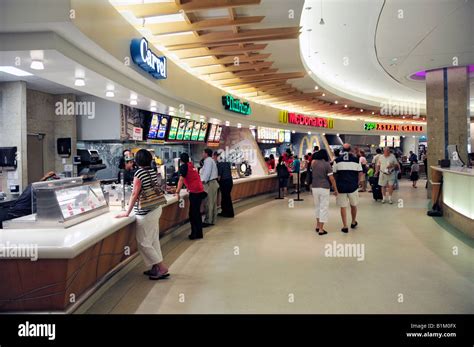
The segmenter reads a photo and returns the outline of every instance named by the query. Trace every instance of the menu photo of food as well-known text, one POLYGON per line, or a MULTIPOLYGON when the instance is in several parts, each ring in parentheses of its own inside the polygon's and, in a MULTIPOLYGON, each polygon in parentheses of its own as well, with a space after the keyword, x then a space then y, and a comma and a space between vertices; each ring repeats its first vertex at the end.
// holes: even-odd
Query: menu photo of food
POLYGON ((208 142, 215 142, 215 137, 217 129, 217 125, 216 124, 212 124, 210 130, 208 137, 208 142))
POLYGON ((151 139, 156 139, 158 134, 159 122, 159 118, 157 114, 153 114, 152 117, 150 126, 148 134, 148 138, 151 139))
POLYGON ((172 116, 171 121, 170 130, 168 135, 168 139, 171 140, 176 140, 178 131, 179 123, 179 118, 173 117, 172 116))
POLYGON ((191 138, 192 141, 198 141, 199 137, 199 134, 201 129, 202 123, 196 121, 194 125, 194 126, 191 138))
POLYGON ((206 136, 208 129, 208 123, 202 123, 200 132, 199 133, 198 141, 200 142, 204 142, 206 138, 206 136))
POLYGON ((194 128, 195 121, 191 120, 188 120, 186 124, 184 138, 185 141, 190 141, 194 128))
POLYGON ((178 130, 176 138, 178 140, 183 140, 184 138, 184 132, 185 134, 187 120, 185 119, 180 119, 179 123, 178 130))
POLYGON ((218 124, 217 128, 216 133, 214 137, 214 142, 220 142, 222 130, 222 126, 219 126, 218 124))
POLYGON ((159 124, 157 138, 158 139, 162 140, 165 139, 166 132, 168 127, 169 119, 169 117, 165 115, 161 115, 159 120, 159 124))

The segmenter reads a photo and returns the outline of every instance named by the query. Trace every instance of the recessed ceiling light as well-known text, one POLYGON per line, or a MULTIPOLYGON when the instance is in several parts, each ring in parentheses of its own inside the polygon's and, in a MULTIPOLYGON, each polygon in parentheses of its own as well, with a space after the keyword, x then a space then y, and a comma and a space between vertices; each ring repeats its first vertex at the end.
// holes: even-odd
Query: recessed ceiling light
POLYGON ((323 97, 327 95, 325 94, 324 92, 322 95, 323 97))
POLYGON ((315 86, 314 89, 317 90, 320 88, 317 86, 315 86))
POLYGON ((308 71, 308 75, 312 75, 312 71, 308 71))
POLYGON ((226 121, 225 124, 226 126, 230 126, 230 122, 228 121, 226 121))
POLYGON ((30 76, 34 75, 30 73, 12 66, 0 66, 0 72, 2 72, 7 73, 12 75, 21 77, 26 76, 30 76))
POLYGON ((82 78, 76 78, 75 81, 75 86, 79 86, 80 87, 85 86, 85 80, 82 78))
POLYGON ((335 104, 338 104, 338 101, 336 99, 335 104))
POLYGON ((40 60, 33 60, 31 63, 30 68, 36 70, 42 70, 44 69, 44 65, 42 61, 40 60))
POLYGON ((404 116, 401 118, 405 119, 407 117, 404 116))
POLYGON ((130 101, 130 105, 136 106, 137 104, 137 100, 135 99, 131 99, 130 101))
POLYGON ((360 108, 360 112, 363 112, 365 110, 361 109, 360 108))
POLYGON ((309 130, 307 134, 310 135, 311 135, 311 132, 309 130))
POLYGON ((156 112, 157 111, 157 107, 155 106, 151 106, 150 109, 151 112, 156 112))
POLYGON ((374 113, 376 112, 372 112, 372 115, 376 114, 374 113))
POLYGON ((242 127, 241 123, 238 123, 237 126, 237 128, 241 128, 242 127))
POLYGON ((340 136, 339 132, 338 134, 337 132, 336 136, 340 136))
POLYGON ((321 134, 324 136, 327 134, 323 133, 321 134))
POLYGON ((297 132, 294 130, 292 130, 292 133, 295 134, 297 132))
POLYGON ((106 92, 106 97, 114 97, 115 96, 114 91, 109 90, 109 91, 106 92))
POLYGON ((348 105, 346 104, 343 106, 346 108, 348 108, 348 105))

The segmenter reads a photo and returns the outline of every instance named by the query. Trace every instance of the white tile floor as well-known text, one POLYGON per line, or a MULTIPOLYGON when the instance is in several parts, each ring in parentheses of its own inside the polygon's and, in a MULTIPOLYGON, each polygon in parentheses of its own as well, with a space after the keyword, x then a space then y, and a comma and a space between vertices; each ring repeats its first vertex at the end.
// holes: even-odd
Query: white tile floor
POLYGON ((362 193, 357 231, 344 234, 339 231, 341 226, 339 212, 331 198, 330 222, 327 226, 328 236, 317 236, 314 229, 312 196, 304 194, 305 202, 296 202, 292 209, 288 200, 267 200, 262 204, 240 212, 233 220, 220 219, 217 226, 209 230, 204 240, 191 242, 182 237, 165 248, 166 260, 171 263, 171 276, 169 280, 154 282, 140 274, 144 267, 138 266, 115 285, 89 309, 88 313, 474 313, 474 243, 440 221, 426 216, 427 199, 423 180, 416 191, 405 181, 394 197, 402 199, 403 206, 379 204, 373 201, 370 193, 362 193), (364 244, 366 258, 359 262, 354 258, 331 258, 325 256, 325 245, 331 242, 364 244), (453 255, 453 246, 458 247, 459 255, 453 255))

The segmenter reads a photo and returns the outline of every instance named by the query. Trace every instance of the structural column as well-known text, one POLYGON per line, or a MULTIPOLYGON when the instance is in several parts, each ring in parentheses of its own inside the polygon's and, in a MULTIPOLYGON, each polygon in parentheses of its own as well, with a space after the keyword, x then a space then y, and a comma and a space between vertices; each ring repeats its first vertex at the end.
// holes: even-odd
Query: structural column
MULTIPOLYGON (((428 71, 426 75, 427 121, 428 151, 428 166, 437 165, 440 159, 448 159, 447 145, 457 145, 458 151, 461 159, 466 163, 468 162, 468 142, 470 138, 469 97, 469 75, 467 67, 450 67, 436 70, 428 71)), ((428 170, 429 178, 431 178, 430 170, 428 170)))

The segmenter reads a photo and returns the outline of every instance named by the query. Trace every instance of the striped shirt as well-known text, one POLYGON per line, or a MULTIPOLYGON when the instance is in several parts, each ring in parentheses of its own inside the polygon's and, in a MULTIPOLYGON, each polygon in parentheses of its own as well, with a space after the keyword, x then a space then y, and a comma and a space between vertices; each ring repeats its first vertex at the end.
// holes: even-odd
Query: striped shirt
MULTIPOLYGON (((144 168, 139 168, 135 173, 134 177, 140 180, 141 182, 141 189, 151 189, 152 187, 152 179, 156 184, 157 182, 157 176, 156 171, 150 168, 142 169, 144 168)), ((139 209, 139 200, 137 200, 134 209, 136 215, 144 215, 148 214, 151 210, 147 209, 139 209)))
POLYGON ((345 152, 340 155, 335 161, 333 167, 333 171, 335 175, 336 182, 337 188, 339 193, 351 193, 355 192, 358 188, 359 182, 359 174, 362 170, 362 167, 357 157, 350 153, 345 152))

